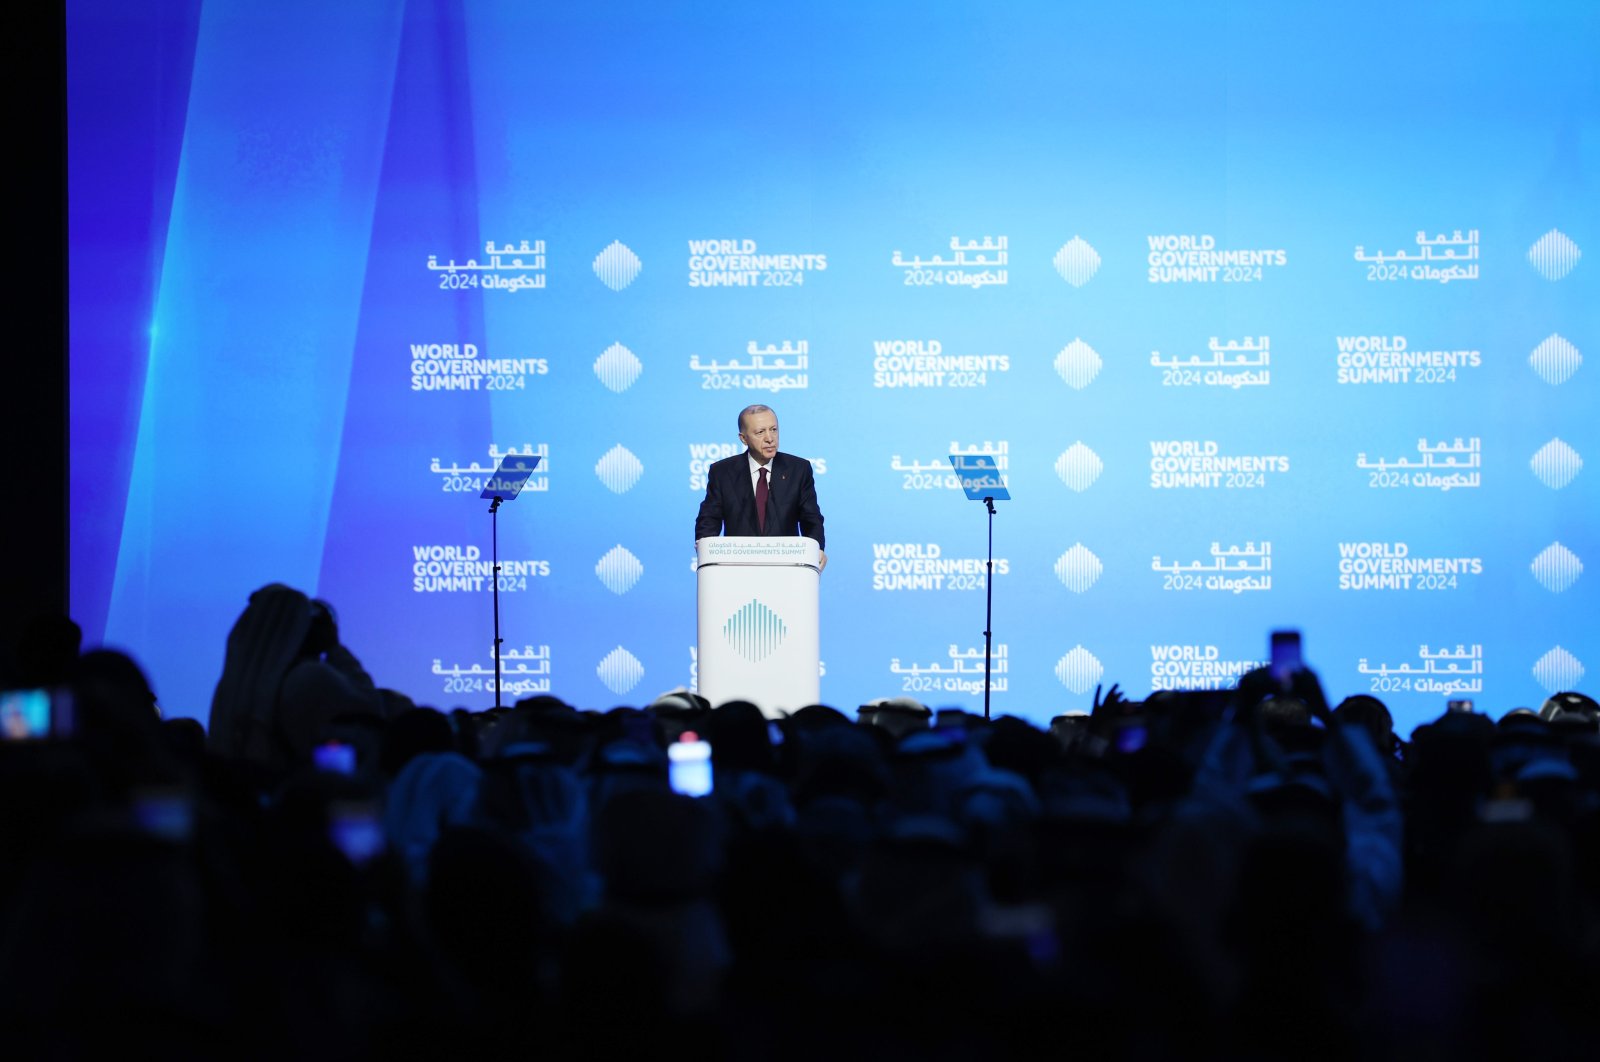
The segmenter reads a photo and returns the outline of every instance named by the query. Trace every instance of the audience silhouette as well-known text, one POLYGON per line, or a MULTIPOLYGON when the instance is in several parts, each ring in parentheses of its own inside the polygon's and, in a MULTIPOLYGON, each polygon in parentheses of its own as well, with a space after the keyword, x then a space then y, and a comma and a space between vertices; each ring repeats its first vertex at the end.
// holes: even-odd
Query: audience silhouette
POLYGON ((230 633, 208 725, 162 717, 151 683, 129 655, 81 648, 77 626, 59 618, 32 626, 13 649, 5 686, 47 689, 61 725, 0 743, 0 1021, 11 1058, 96 1055, 109 1028, 124 1052, 181 1058, 610 1057, 631 1053, 708 1058, 1432 1058, 1569 1056, 1600 1034, 1600 708, 1576 691, 1500 717, 1450 710, 1403 739, 1380 699, 1356 694, 1332 709, 1314 672, 1247 674, 1232 691, 1166 692, 1133 702, 1114 686, 1064 710, 1048 729, 893 698, 863 704, 857 719, 816 704, 772 724, 749 702, 716 706, 678 690, 647 706, 585 712, 547 695, 504 709, 439 711, 378 688, 340 638, 332 608, 276 583, 255 592, 230 633), (666 749, 690 732, 711 743, 714 790, 700 799, 674 792, 666 749))

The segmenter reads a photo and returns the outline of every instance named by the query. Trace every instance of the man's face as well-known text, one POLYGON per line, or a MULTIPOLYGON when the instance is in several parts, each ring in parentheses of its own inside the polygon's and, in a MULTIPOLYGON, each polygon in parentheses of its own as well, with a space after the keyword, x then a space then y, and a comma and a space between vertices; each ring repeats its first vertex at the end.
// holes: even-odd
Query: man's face
POLYGON ((769 410, 746 415, 739 437, 759 464, 767 464, 778 451, 779 430, 776 415, 769 410))

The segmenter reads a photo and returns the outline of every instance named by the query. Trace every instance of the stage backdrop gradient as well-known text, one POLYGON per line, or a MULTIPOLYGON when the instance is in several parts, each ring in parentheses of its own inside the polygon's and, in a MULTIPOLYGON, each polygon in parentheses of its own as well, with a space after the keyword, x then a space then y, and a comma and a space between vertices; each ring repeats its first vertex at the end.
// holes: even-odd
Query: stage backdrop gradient
POLYGON ((884 694, 972 708, 982 702, 986 519, 948 473, 952 452, 995 454, 1014 496, 994 518, 995 709, 1043 722, 1115 680, 1131 691, 1226 685, 1263 658, 1269 628, 1296 625, 1332 696, 1377 693, 1407 728, 1461 697, 1495 713, 1589 684, 1600 665, 1600 188, 1600 8, 1586 3, 735 3, 161 0, 140 6, 78 0, 68 4, 73 609, 91 641, 130 649, 147 667, 168 712, 205 717, 228 627, 256 586, 283 580, 334 602, 345 638, 378 681, 436 706, 492 704, 490 517, 477 493, 505 452, 543 456, 527 491, 498 516, 507 701, 546 689, 587 708, 641 702, 696 678, 691 524, 710 462, 737 451, 735 413, 753 401, 778 410, 784 450, 812 459, 829 535, 822 610, 823 698, 844 707, 884 694))

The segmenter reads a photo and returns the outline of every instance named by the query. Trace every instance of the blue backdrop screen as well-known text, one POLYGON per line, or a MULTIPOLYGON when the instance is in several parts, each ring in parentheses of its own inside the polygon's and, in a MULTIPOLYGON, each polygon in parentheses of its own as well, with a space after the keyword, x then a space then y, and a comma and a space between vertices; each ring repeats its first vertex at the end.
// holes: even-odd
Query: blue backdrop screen
POLYGON ((1580 684, 1600 659, 1600 493, 1596 418, 1600 227, 1600 13, 1592 4, 1010 4, 369 2, 157 2, 68 4, 73 608, 89 639, 131 649, 147 666, 169 712, 205 716, 228 628, 254 587, 283 580, 334 602, 345 638, 379 682, 438 705, 493 702, 486 472, 509 451, 544 458, 527 491, 500 512, 501 606, 511 695, 547 689, 589 708, 640 702, 696 678, 691 526, 710 462, 737 451, 735 414, 752 401, 778 410, 785 449, 813 460, 831 557, 822 585, 823 699, 845 706, 887 694, 973 708, 982 688, 986 521, 948 472, 951 453, 993 453, 1013 493, 994 520, 995 710, 1044 721, 1113 679, 1134 691, 1224 685, 1263 658, 1269 628, 1297 625, 1332 694, 1378 693, 1408 726, 1463 696, 1497 712, 1580 684))

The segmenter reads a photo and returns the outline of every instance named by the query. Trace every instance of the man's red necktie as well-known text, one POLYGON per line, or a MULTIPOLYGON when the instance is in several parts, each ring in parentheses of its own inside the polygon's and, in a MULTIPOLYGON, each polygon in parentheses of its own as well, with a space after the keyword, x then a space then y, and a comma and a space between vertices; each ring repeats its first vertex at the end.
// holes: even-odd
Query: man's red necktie
POLYGON ((767 475, 769 470, 765 467, 760 467, 759 472, 758 482, 755 494, 759 531, 765 532, 766 512, 769 491, 767 475))

